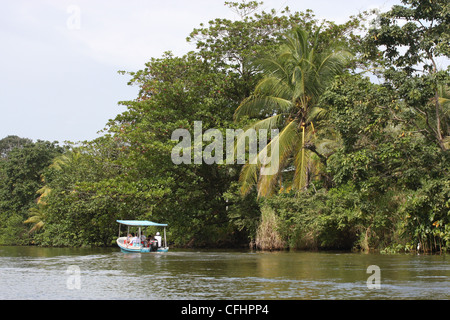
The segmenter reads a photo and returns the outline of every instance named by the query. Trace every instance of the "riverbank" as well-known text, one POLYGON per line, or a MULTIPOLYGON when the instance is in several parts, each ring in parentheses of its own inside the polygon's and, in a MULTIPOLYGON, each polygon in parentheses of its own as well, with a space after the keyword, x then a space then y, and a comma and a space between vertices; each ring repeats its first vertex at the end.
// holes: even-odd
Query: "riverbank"
MULTIPOLYGON (((406 251, 406 250, 373 249, 369 250, 349 249, 345 250, 341 249, 300 249, 294 248, 270 249, 262 249, 258 248, 254 245, 244 245, 231 247, 217 246, 177 246, 169 244, 170 250, 187 251, 194 251, 198 250, 209 251, 234 251, 238 252, 247 251, 257 253, 320 253, 343 254, 370 254, 393 255, 401 254, 410 255, 447 255, 448 251, 423 252, 415 250, 406 251)), ((14 247, 23 248, 61 249, 88 250, 100 250, 104 249, 109 250, 119 249, 117 245, 113 244, 106 246, 96 246, 92 245, 78 246, 52 246, 30 245, 19 245, 15 246, 9 245, 4 245, 0 244, 0 248, 14 247)))

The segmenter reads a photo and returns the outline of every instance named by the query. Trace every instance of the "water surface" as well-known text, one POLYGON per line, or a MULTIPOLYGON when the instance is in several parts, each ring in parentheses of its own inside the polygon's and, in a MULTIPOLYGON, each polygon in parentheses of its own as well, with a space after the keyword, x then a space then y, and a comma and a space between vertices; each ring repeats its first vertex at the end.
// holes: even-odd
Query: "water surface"
POLYGON ((172 250, 167 253, 123 254, 118 248, 92 249, 21 247, 0 247, 0 299, 200 299, 354 299, 450 299, 450 265, 448 255, 425 255, 399 254, 393 255, 323 252, 268 252, 201 250, 172 250), (366 282, 372 274, 367 272, 367 268, 372 265, 378 266, 380 271, 380 289, 369 289, 366 282))

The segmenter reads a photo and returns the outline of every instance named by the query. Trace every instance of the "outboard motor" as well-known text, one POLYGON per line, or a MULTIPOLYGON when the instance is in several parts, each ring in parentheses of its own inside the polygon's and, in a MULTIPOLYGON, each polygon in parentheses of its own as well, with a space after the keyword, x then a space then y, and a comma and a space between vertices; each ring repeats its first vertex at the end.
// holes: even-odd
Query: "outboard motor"
POLYGON ((151 251, 157 251, 158 247, 158 241, 154 240, 153 239, 150 243, 151 251))

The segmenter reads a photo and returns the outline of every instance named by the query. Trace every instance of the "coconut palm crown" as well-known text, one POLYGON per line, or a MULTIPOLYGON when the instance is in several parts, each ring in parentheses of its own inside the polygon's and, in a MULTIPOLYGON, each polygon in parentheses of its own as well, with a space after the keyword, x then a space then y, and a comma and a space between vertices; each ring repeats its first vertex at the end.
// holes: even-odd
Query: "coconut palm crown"
POLYGON ((326 110, 318 105, 321 96, 337 75, 342 73, 351 55, 347 51, 334 48, 330 45, 325 48, 319 42, 320 29, 313 33, 309 33, 298 27, 287 34, 284 41, 279 50, 274 56, 260 59, 258 63, 263 73, 263 77, 257 85, 251 95, 243 100, 235 112, 235 120, 245 116, 259 119, 249 127, 256 130, 263 129, 279 129, 279 135, 266 146, 270 149, 274 143, 278 143, 279 149, 278 159, 279 167, 278 172, 270 175, 260 175, 261 163, 244 165, 240 177, 241 191, 244 195, 249 192, 252 186, 257 185, 258 196, 269 196, 274 193, 284 171, 293 170, 293 177, 289 183, 289 189, 300 191, 307 187, 311 178, 312 168, 312 163, 310 159, 311 152, 318 154, 314 141, 314 134, 318 128, 314 128, 315 120, 324 115, 326 110))

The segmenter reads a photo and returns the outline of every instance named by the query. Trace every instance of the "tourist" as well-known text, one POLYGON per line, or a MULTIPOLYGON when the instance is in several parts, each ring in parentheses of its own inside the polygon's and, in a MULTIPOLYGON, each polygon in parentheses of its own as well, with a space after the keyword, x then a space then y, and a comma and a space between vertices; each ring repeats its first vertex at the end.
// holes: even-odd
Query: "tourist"
POLYGON ((137 234, 131 239, 131 244, 134 246, 138 245, 139 243, 140 242, 138 237, 137 234))
POLYGON ((143 245, 146 246, 147 240, 146 242, 146 237, 143 233, 141 236, 141 239, 140 240, 143 245))
POLYGON ((157 232, 154 238, 158 241, 158 247, 161 247, 162 240, 159 232, 157 232))
POLYGON ((126 239, 125 243, 129 244, 130 243, 132 238, 132 234, 129 233, 126 239))

